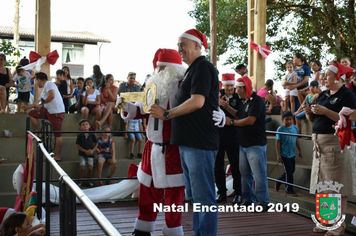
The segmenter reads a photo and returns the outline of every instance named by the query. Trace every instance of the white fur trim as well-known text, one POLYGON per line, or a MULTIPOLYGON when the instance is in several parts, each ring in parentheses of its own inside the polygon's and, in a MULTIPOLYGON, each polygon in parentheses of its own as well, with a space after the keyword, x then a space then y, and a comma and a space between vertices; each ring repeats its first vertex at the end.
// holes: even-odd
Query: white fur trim
POLYGON ((183 37, 199 43, 201 45, 202 45, 202 41, 198 38, 197 37, 190 34, 184 33, 182 33, 179 37, 179 38, 183 37))
POLYGON ((166 224, 165 222, 163 229, 162 230, 163 235, 168 236, 182 236, 184 235, 183 228, 182 226, 175 227, 173 228, 169 228, 166 224))
POLYGON ((139 165, 138 173, 137 171, 137 177, 140 183, 146 186, 146 187, 150 187, 152 182, 152 176, 151 176, 143 171, 139 165))
POLYGON ((137 113, 137 106, 134 104, 129 102, 125 102, 123 106, 123 112, 122 110, 121 115, 122 119, 134 119, 136 117, 137 113), (125 117, 124 112, 128 113, 127 114, 125 117))
POLYGON ((165 153, 162 153, 162 146, 156 145, 158 144, 154 144, 152 145, 151 154, 151 167, 153 179, 153 183, 156 188, 163 188, 167 186, 168 186, 168 182, 166 176, 165 153))
POLYGON ((181 174, 167 175, 167 178, 168 186, 166 186, 171 188, 174 187, 179 187, 184 186, 184 177, 182 172, 181 174))
POLYGON ((241 87, 244 87, 246 85, 242 82, 237 82, 236 81, 235 86, 241 87))
POLYGON ((226 81, 222 81, 223 86, 224 85, 231 84, 235 84, 235 81, 233 80, 230 80, 226 81))
POLYGON ((335 73, 336 75, 338 72, 338 68, 336 66, 332 65, 331 65, 326 69, 328 69, 335 73))
POLYGON ((158 65, 156 66, 160 66, 175 65, 181 65, 181 64, 166 62, 159 62, 159 60, 156 64, 158 65))
POLYGON ((136 218, 134 226, 135 229, 146 232, 154 232, 155 228, 155 226, 156 222, 154 221, 146 221, 140 220, 137 218, 136 218))
POLYGON ((143 102, 137 102, 134 104, 140 108, 140 111, 141 115, 145 115, 146 114, 143 110, 143 102))

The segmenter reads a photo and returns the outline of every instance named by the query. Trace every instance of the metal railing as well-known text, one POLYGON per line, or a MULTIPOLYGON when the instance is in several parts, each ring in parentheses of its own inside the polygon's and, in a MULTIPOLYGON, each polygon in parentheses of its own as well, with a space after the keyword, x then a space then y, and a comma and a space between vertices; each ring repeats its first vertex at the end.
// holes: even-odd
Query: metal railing
POLYGON ((90 199, 85 194, 77 185, 57 163, 45 148, 41 140, 30 131, 26 131, 37 141, 36 158, 36 179, 37 203, 38 209, 37 213, 40 220, 42 217, 41 209, 42 203, 42 195, 43 187, 42 189, 43 171, 43 157, 46 157, 46 175, 45 182, 46 190, 45 194, 46 198, 45 206, 46 210, 46 228, 47 230, 46 235, 50 235, 50 181, 50 169, 51 165, 59 175, 59 187, 60 199, 59 203, 60 213, 60 235, 76 235, 76 197, 81 202, 101 228, 107 235, 118 236, 122 236, 117 230, 90 199))

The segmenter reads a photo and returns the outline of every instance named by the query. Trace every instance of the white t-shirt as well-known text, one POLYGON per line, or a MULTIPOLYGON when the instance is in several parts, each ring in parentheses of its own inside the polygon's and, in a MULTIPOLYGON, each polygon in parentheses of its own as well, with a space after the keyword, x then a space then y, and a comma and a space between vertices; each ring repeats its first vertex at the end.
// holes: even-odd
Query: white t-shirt
MULTIPOLYGON (((94 102, 96 101, 96 97, 101 94, 100 93, 96 88, 93 94, 89 94, 87 97, 87 101, 94 102)), ((83 96, 87 95, 86 94, 86 91, 84 91, 82 95, 83 96)))
POLYGON ((58 88, 53 82, 49 81, 47 81, 44 86, 43 89, 42 93, 40 95, 39 100, 40 102, 41 98, 46 99, 50 90, 54 90, 55 91, 55 95, 53 100, 51 102, 47 103, 44 104, 44 106, 48 111, 51 114, 64 113, 65 111, 64 105, 61 94, 59 92, 58 88))
POLYGON ((14 82, 19 81, 18 86, 19 93, 20 92, 27 92, 31 91, 32 87, 31 86, 31 81, 30 81, 32 76, 31 75, 28 71, 25 71, 24 76, 20 76, 17 74, 16 73, 12 79, 14 82))

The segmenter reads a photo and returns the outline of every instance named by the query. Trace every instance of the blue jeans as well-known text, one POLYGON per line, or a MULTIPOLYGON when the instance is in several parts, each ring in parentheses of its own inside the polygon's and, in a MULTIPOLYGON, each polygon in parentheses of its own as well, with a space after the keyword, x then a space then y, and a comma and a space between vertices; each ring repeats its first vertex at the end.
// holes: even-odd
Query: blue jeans
MULTIPOLYGON (((214 166, 217 150, 205 150, 187 147, 188 146, 179 146, 179 148, 184 177, 186 191, 187 197, 194 203, 199 203, 203 206, 216 206, 215 194, 214 171, 214 166)), ((217 212, 193 212, 193 230, 195 231, 195 235, 212 236, 217 234, 217 212)))
POLYGON ((305 111, 303 111, 301 112, 295 116, 298 120, 306 119, 306 115, 305 111))
POLYGON ((240 159, 239 163, 242 182, 242 195, 245 200, 255 204, 257 198, 258 203, 262 205, 267 205, 269 197, 267 177, 266 149, 267 145, 262 146, 253 146, 245 148, 241 146, 239 153, 240 159), (255 179, 255 187, 256 199, 254 196, 253 183, 255 179))

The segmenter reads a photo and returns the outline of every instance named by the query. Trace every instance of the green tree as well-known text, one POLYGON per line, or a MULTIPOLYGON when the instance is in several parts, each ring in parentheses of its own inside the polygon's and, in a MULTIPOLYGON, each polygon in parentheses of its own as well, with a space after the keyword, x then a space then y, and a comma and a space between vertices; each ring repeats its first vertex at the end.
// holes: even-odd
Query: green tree
POLYGON ((13 60, 10 60, 9 57, 11 56, 15 56, 20 57, 20 52, 12 45, 11 41, 7 41, 3 40, 2 41, 0 45, 0 52, 5 54, 7 58, 7 60, 5 66, 16 66, 17 64, 18 63, 13 60))
MULTIPOLYGON (((356 68, 355 9, 355 0, 267 0, 267 17, 266 44, 272 47, 272 51, 279 54, 279 59, 275 61, 276 69, 275 75, 279 77, 285 72, 285 62, 291 60, 293 53, 300 52, 304 54, 308 61, 318 60, 322 61, 325 66, 329 59, 339 60, 344 56, 348 56, 351 60, 352 66, 356 68)), ((234 64, 237 62, 247 62, 248 39, 247 36, 247 4, 246 0, 216 0, 217 14, 217 22, 218 56, 231 51, 233 52, 224 64, 234 64)), ((210 35, 209 20, 209 0, 190 0, 194 2, 195 9, 188 14, 196 19, 197 23, 196 27, 206 35, 210 35)))

